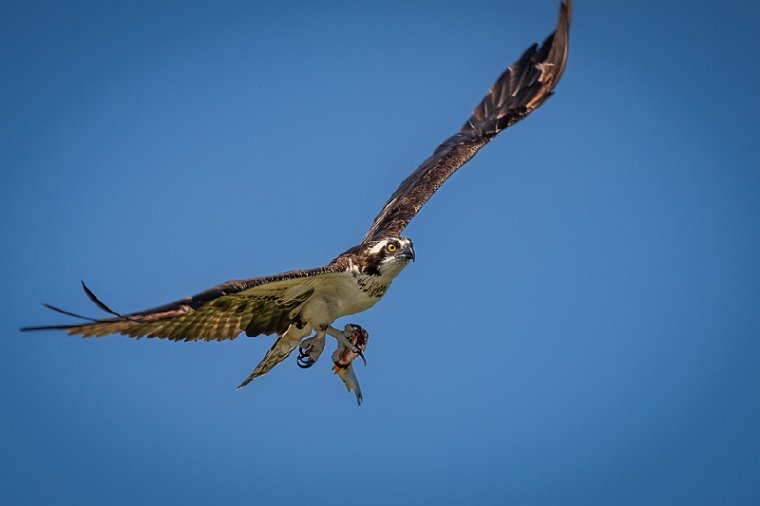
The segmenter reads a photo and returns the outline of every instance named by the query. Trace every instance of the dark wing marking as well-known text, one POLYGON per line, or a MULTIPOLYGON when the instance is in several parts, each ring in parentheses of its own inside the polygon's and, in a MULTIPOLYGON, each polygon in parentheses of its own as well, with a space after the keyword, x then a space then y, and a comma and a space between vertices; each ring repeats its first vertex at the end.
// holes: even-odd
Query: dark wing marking
MULTIPOLYGON (((81 324, 55 325, 22 328, 23 331, 59 329, 68 331, 69 335, 80 335, 84 337, 98 337, 110 334, 120 334, 132 337, 155 337, 173 340, 219 340, 232 339, 244 331, 250 336, 262 334, 283 333, 297 316, 297 309, 312 295, 318 285, 343 272, 343 266, 331 264, 321 268, 293 271, 271 276, 227 282, 193 296, 151 309, 81 324)), ((116 314, 96 298, 88 288, 83 285, 88 297, 104 310, 116 314)), ((82 319, 91 319, 53 307, 47 306, 55 311, 82 319)))
POLYGON ((521 120, 542 104, 552 93, 564 70, 567 58, 569 29, 571 20, 572 0, 564 0, 561 4, 558 23, 555 32, 548 36, 540 47, 535 43, 502 74, 490 89, 489 93, 474 110, 472 115, 459 132, 448 139, 399 186, 376 218, 364 238, 364 243, 399 235, 436 190, 459 168, 475 155, 481 148, 502 130, 521 120))

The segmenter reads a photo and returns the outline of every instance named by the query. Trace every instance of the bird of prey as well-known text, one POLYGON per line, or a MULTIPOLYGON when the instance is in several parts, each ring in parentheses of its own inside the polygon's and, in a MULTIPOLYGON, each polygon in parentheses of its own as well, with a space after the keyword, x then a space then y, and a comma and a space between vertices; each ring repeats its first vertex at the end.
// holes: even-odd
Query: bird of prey
POLYGON ((49 309, 87 321, 83 323, 26 327, 23 331, 57 329, 85 337, 99 337, 115 333, 133 337, 162 338, 177 341, 234 339, 241 333, 251 336, 276 334, 276 340, 263 359, 239 387, 268 372, 299 346, 298 365, 308 367, 315 363, 324 348, 326 334, 337 339, 339 348, 333 356, 336 371, 349 389, 353 389, 361 403, 361 393, 352 370, 347 370, 356 356, 362 356, 368 335, 359 325, 347 325, 343 331, 332 326, 338 318, 368 310, 383 297, 394 279, 415 257, 412 241, 401 234, 415 215, 443 183, 501 131, 526 117, 552 95, 566 65, 572 0, 562 0, 556 29, 541 45, 533 44, 500 76, 460 130, 437 147, 431 156, 403 181, 384 206, 359 244, 340 254, 326 265, 312 269, 288 271, 280 274, 226 282, 192 296, 150 309, 126 314, 116 313, 103 303, 83 284, 86 294, 97 306, 112 316, 100 319, 88 318, 48 305, 49 309))

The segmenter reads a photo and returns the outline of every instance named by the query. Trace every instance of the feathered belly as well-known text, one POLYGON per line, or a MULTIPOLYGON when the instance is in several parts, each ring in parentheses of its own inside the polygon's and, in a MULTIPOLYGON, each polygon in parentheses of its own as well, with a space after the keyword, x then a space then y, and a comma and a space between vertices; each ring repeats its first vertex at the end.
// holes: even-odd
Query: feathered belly
POLYGON ((376 304, 380 299, 380 297, 372 297, 363 292, 359 292, 354 297, 344 300, 340 308, 340 316, 343 316, 358 313, 367 310, 376 304))
POLYGON ((388 284, 382 284, 378 278, 369 280, 365 276, 353 278, 348 282, 344 283, 336 290, 325 293, 318 293, 311 297, 304 305, 301 311, 301 318, 312 326, 329 325, 340 317, 365 311, 378 302, 388 288, 388 284))

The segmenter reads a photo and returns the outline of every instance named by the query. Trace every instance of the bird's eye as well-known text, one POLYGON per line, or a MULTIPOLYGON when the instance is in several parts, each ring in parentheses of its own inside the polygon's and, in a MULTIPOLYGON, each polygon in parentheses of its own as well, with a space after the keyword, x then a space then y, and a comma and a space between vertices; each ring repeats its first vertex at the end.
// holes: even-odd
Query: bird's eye
POLYGON ((396 251, 397 251, 398 247, 396 244, 391 243, 387 245, 386 248, 388 252, 393 253, 396 251))

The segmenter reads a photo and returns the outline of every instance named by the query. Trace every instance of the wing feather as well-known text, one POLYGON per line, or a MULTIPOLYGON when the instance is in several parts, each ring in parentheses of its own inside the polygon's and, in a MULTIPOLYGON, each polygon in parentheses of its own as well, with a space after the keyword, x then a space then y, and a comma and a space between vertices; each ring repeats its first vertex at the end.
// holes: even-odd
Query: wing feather
POLYGON ((460 131, 442 143, 429 158, 420 165, 395 191, 376 218, 363 239, 363 244, 392 236, 399 236, 411 220, 428 200, 451 175, 474 156, 479 150, 502 130, 521 120, 537 108, 551 95, 564 70, 567 59, 572 6, 572 0, 563 0, 556 29, 541 45, 535 44, 528 48, 519 59, 502 74, 490 89, 488 94, 478 105, 460 131))
MULTIPOLYGON (((178 341, 211 340, 222 340, 233 339, 243 331, 250 336, 262 334, 283 333, 293 321, 299 307, 309 299, 322 282, 329 284, 329 278, 343 273, 343 268, 335 263, 317 269, 292 271, 272 276, 227 282, 195 295, 151 309, 80 324, 53 325, 21 328, 25 331, 58 329, 65 330, 71 335, 80 335, 84 337, 99 337, 111 334, 120 334, 132 337, 160 338, 178 341)), ((107 307, 83 284, 86 294, 102 309, 107 307)), ((75 316, 71 313, 54 308, 56 311, 75 316)))

